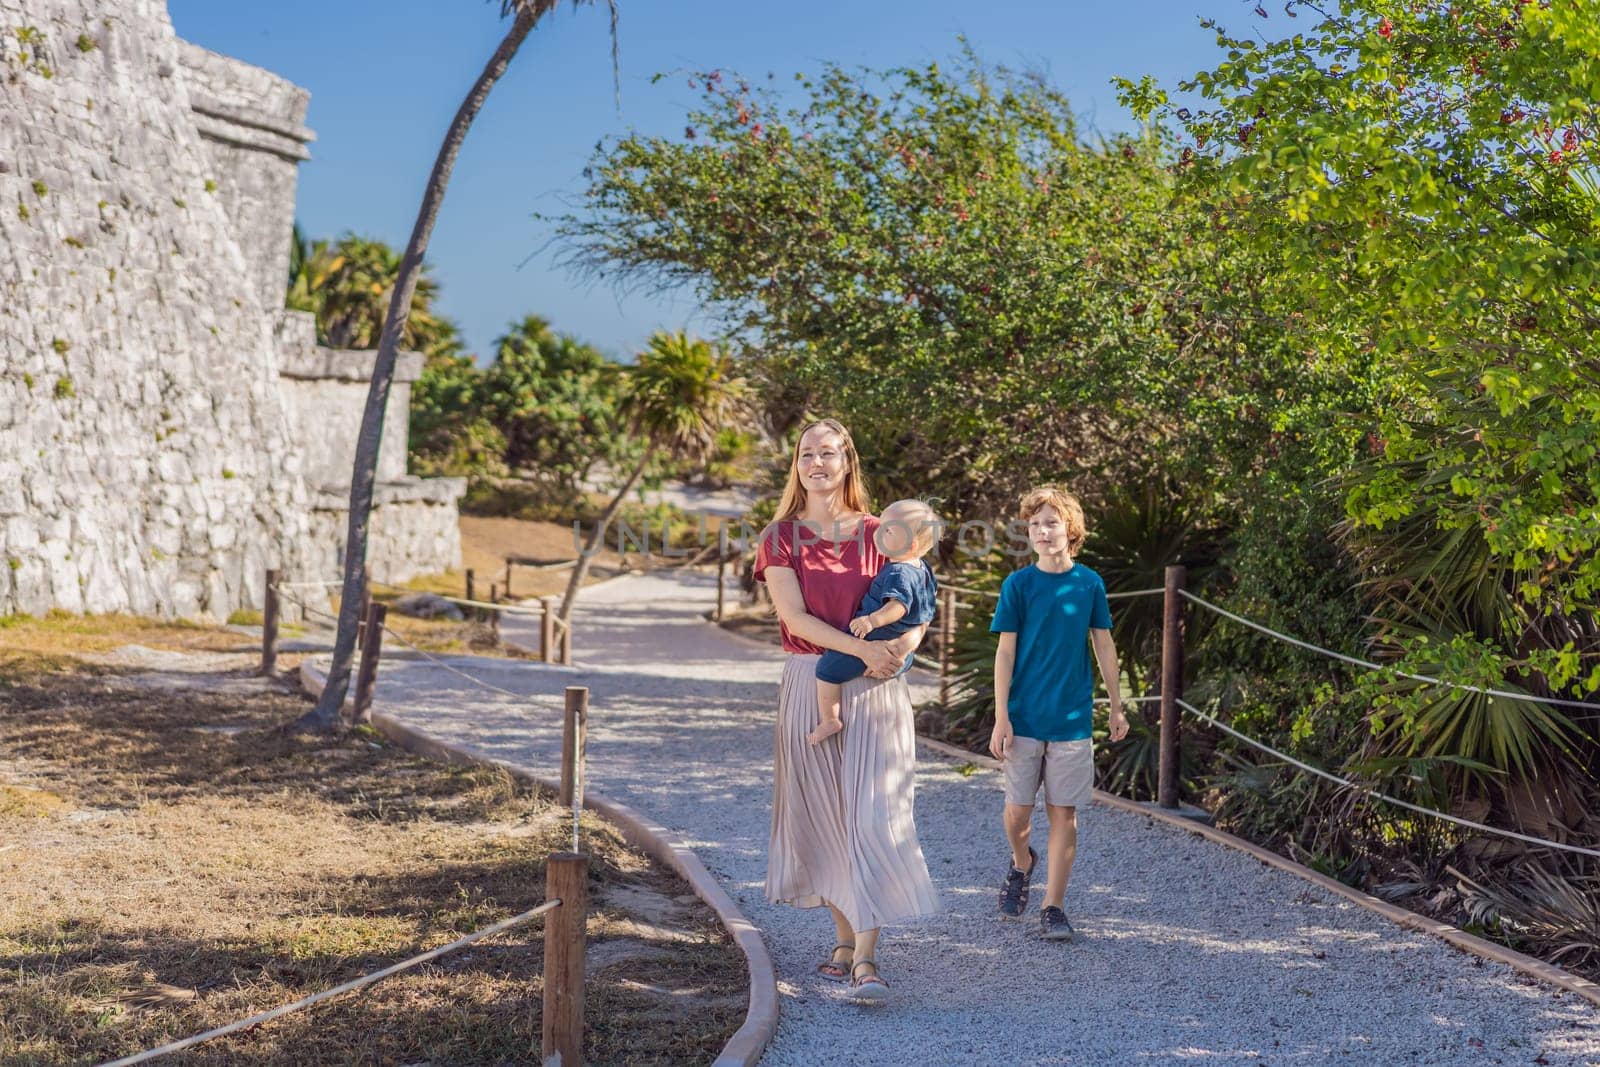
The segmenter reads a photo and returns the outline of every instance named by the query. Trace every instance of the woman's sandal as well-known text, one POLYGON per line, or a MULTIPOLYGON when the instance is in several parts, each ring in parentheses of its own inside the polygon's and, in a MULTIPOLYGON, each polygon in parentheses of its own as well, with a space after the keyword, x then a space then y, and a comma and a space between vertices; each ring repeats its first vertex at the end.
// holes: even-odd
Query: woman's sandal
POLYGON ((835 945, 828 959, 816 967, 816 973, 829 980, 839 982, 847 982, 850 977, 849 959, 840 963, 836 958, 842 950, 853 954, 855 945, 851 943, 841 943, 835 945))
POLYGON ((863 1003, 878 1003, 887 1000, 890 995, 889 986, 878 973, 878 967, 874 959, 868 958, 855 961, 851 969, 850 992, 851 999, 863 1003), (862 967, 870 967, 871 971, 864 975, 856 973, 862 967))

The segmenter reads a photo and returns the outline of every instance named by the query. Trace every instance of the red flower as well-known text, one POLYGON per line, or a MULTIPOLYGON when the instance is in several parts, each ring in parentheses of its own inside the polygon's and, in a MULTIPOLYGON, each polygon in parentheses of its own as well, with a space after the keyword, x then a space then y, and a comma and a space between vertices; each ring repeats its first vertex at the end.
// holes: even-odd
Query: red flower
POLYGON ((1391 37, 1393 30, 1392 23, 1385 17, 1381 22, 1377 31, 1381 37, 1387 39, 1391 37))

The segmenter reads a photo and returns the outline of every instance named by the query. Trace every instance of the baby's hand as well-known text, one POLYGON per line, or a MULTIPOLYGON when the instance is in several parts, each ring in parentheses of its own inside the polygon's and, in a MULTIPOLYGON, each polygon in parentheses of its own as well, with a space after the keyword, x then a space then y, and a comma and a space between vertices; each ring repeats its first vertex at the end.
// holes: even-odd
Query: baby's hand
POLYGON ((865 638, 874 628, 868 617, 855 617, 850 620, 849 625, 849 630, 851 634, 859 638, 865 638))

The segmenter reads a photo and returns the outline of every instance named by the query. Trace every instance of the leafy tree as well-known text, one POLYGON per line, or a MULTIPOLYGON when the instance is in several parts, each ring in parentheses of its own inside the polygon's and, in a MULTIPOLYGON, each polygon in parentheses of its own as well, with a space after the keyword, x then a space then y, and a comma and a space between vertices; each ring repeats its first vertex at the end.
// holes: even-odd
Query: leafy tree
POLYGON ((456 475, 496 475, 505 473, 505 437, 487 410, 484 374, 471 355, 445 351, 426 356, 421 375, 412 387, 409 428, 409 452, 413 468, 420 473, 456 475))
POLYGON ((949 73, 938 66, 859 74, 830 67, 816 80, 801 79, 807 106, 782 111, 773 96, 716 71, 689 79, 704 95, 682 140, 631 135, 607 145, 592 166, 587 212, 562 220, 576 263, 629 286, 693 285, 730 327, 767 404, 764 420, 779 433, 810 409, 845 417, 886 494, 931 493, 948 513, 989 517, 1005 513, 1025 481, 1062 477, 1092 494, 1100 483, 1139 479, 1159 460, 1169 468, 1265 465, 1270 441, 1293 435, 1294 420, 1267 407, 1286 395, 1310 418, 1328 407, 1349 407, 1347 384, 1283 345, 1282 316, 1296 313, 1276 283, 1278 260, 1217 239, 1210 211, 1174 205, 1171 169, 1157 137, 1083 144, 1066 100, 1038 77, 986 69, 968 54, 949 73))
MULTIPOLYGON (((1124 86, 1136 108, 1176 122, 1187 134, 1185 183, 1220 204, 1226 225, 1252 248, 1282 250, 1284 269, 1308 307, 1301 343, 1331 363, 1374 358, 1383 369, 1384 399, 1369 427, 1373 455, 1349 485, 1350 540, 1376 579, 1381 638, 1411 669, 1475 684, 1572 696, 1600 691, 1596 592, 1600 589, 1600 373, 1592 353, 1600 275, 1600 109, 1600 34, 1593 4, 1350 0, 1331 13, 1297 2, 1289 13, 1319 16, 1305 31, 1265 45, 1217 31, 1228 59, 1184 85, 1206 100, 1200 111, 1177 108, 1149 81, 1124 86)), ((1573 752, 1574 726, 1558 708, 1408 685, 1409 697, 1385 716, 1381 730, 1399 755, 1471 755, 1499 770, 1524 774, 1573 757, 1592 768, 1596 750, 1573 752)))
POLYGON ((616 460, 614 444, 619 435, 617 411, 620 368, 594 348, 564 334, 556 334, 545 319, 530 314, 512 325, 495 343, 496 357, 482 379, 483 404, 505 437, 504 462, 510 469, 522 471, 571 495, 577 493, 597 462, 616 460))

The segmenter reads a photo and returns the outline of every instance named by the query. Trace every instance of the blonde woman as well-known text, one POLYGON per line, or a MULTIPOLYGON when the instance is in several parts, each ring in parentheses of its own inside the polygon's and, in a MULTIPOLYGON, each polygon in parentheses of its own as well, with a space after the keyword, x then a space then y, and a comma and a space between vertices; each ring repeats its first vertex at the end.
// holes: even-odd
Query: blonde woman
POLYGON ((762 535, 754 576, 766 583, 778 613, 786 654, 777 714, 773 804, 766 891, 769 900, 805 907, 828 906, 836 929, 835 949, 816 970, 827 979, 849 980, 852 997, 863 1002, 883 1001, 890 995, 875 958, 881 927, 938 911, 938 902, 913 824, 914 728, 910 695, 901 672, 903 659, 919 644, 924 626, 890 640, 873 641, 852 635, 848 625, 886 559, 877 543, 878 520, 869 514, 856 451, 847 429, 833 419, 807 425, 800 435, 775 520, 762 535), (867 665, 867 676, 844 683, 841 696, 845 730, 814 745, 807 738, 820 722, 816 680, 817 658, 828 649, 857 657, 867 665))

